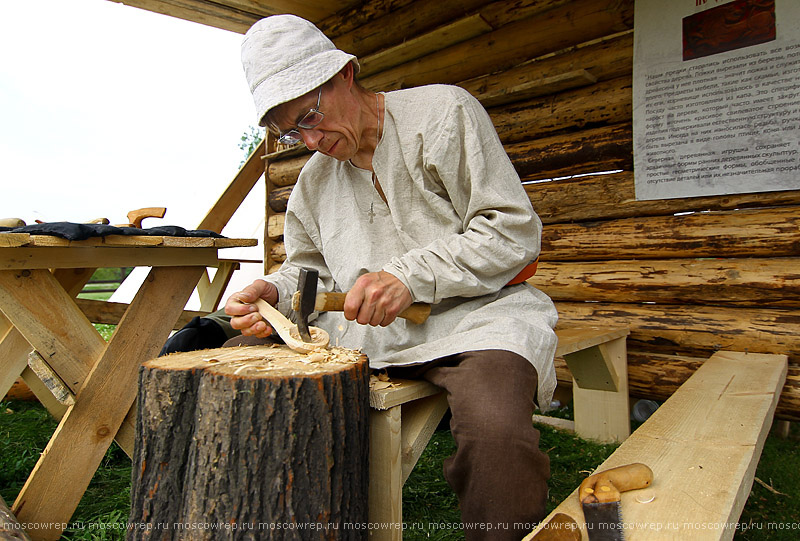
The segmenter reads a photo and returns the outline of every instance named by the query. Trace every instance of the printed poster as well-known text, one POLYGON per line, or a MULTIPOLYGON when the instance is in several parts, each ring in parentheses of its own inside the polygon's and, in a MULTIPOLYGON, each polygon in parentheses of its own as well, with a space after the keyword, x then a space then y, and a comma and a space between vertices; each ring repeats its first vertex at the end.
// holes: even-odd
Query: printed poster
POLYGON ((800 0, 636 0, 634 39, 634 162, 636 199, 645 200, 800 189, 800 0))

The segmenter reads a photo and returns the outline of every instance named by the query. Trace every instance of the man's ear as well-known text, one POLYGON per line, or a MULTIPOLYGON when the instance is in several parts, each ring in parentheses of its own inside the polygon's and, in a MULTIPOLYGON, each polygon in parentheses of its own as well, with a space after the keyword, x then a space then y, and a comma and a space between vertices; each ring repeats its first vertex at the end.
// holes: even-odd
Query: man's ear
POLYGON ((346 85, 348 89, 352 86, 355 78, 355 72, 354 67, 352 62, 348 62, 340 71, 337 75, 341 76, 346 85))

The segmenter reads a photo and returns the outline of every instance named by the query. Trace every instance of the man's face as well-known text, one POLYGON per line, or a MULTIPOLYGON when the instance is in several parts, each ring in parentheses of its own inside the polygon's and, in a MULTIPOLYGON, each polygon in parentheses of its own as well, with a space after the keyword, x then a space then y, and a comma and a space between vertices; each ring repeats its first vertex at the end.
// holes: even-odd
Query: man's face
POLYGON ((359 119, 357 104, 336 75, 334 80, 323 85, 321 89, 317 88, 302 96, 279 106, 270 115, 270 119, 282 134, 296 128, 309 150, 315 150, 341 161, 349 160, 354 156, 360 145, 360 133, 353 119, 359 119), (322 121, 314 127, 306 129, 297 125, 312 109, 316 109, 318 97, 319 101, 318 111, 324 114, 322 121))

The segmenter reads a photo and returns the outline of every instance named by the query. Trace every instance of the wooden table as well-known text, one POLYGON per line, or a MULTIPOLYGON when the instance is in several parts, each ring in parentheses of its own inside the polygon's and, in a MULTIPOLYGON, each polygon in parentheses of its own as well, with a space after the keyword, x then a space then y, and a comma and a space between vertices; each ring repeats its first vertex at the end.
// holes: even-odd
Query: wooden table
POLYGON ((71 242, 55 237, 2 232, 0 241, 0 386, 17 377, 25 367, 28 353, 34 348, 74 395, 74 404, 68 407, 52 437, 13 505, 13 510, 21 523, 38 523, 38 528, 29 531, 33 539, 58 539, 72 515, 112 440, 116 440, 130 455, 134 435, 136 383, 139 364, 157 355, 206 267, 217 267, 219 248, 256 245, 255 239, 231 239, 135 236, 111 236, 71 242), (148 266, 152 269, 122 318, 109 342, 104 340, 78 307, 74 299, 97 267, 148 266))

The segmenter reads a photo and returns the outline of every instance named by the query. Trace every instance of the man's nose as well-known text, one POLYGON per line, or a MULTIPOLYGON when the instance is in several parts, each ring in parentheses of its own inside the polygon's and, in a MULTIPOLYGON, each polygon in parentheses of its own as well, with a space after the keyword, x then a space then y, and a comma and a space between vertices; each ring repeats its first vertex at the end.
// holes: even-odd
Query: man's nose
POLYGON ((323 135, 319 129, 313 128, 309 129, 299 128, 298 129, 303 139, 304 143, 309 150, 316 150, 319 144, 323 137, 323 135))

